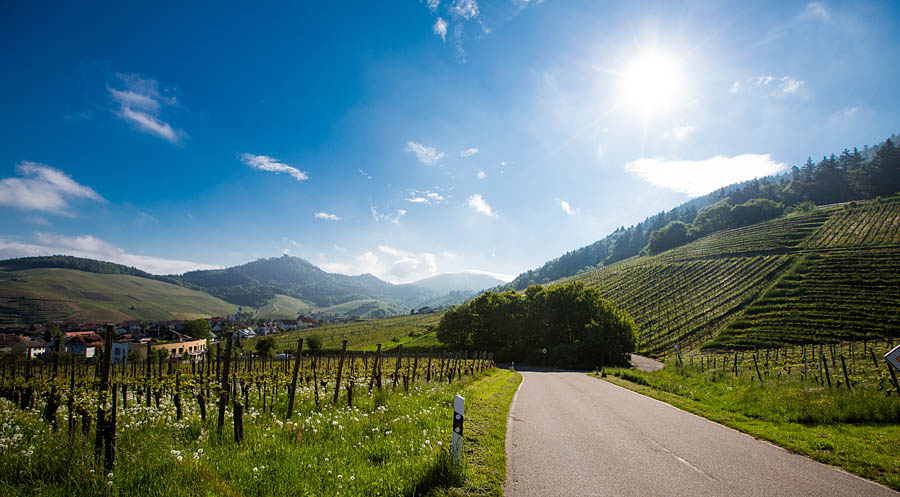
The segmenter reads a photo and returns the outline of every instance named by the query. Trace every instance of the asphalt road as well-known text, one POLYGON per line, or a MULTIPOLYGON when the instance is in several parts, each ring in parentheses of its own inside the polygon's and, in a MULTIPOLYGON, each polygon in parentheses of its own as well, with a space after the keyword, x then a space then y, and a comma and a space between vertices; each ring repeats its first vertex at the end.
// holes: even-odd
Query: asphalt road
POLYGON ((555 372, 521 371, 523 381, 510 409, 507 436, 508 476, 506 496, 562 497, 571 496, 900 496, 898 492, 796 454, 660 402, 579 372, 555 372))

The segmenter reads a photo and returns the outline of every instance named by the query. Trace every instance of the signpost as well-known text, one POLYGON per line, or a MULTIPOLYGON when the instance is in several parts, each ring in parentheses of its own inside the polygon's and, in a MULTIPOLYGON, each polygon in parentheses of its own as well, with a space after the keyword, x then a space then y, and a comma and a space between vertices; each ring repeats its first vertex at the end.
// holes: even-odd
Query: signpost
POLYGON ((454 411, 453 428, 451 448, 451 458, 454 463, 461 466, 462 460, 462 448, 463 432, 464 410, 465 399, 457 394, 454 399, 454 411))
POLYGON ((897 381, 896 375, 894 369, 900 371, 900 345, 899 345, 887 353, 883 356, 886 361, 889 365, 889 369, 894 385, 898 390, 898 394, 900 394, 900 386, 897 381))

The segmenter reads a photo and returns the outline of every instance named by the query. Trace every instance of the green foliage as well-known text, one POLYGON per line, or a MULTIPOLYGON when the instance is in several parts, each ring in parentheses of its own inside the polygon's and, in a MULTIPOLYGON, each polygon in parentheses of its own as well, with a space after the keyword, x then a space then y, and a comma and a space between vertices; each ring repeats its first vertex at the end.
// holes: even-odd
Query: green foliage
POLYGON ((600 298, 600 293, 578 282, 547 288, 531 286, 522 294, 512 291, 501 293, 487 292, 467 303, 445 313, 437 329, 438 339, 452 347, 495 351, 499 359, 535 363, 544 361, 560 365, 592 365, 599 361, 605 364, 625 364, 636 345, 636 335, 634 323, 629 316, 610 302, 600 298), (542 351, 545 347, 548 351, 545 358, 542 351))
POLYGON ((314 333, 305 338, 306 346, 313 355, 321 351, 323 344, 323 339, 320 333, 314 333))
POLYGON ((269 336, 265 336, 257 340, 255 344, 255 348, 258 354, 262 356, 268 357, 274 355, 276 346, 276 343, 273 337, 269 336))
POLYGON ((651 233, 648 244, 648 252, 652 255, 658 254, 672 248, 680 246, 687 242, 688 225, 680 221, 672 221, 664 227, 651 233))
POLYGON ((199 339, 206 339, 211 338, 211 330, 208 321, 205 319, 195 319, 184 323, 184 333, 191 337, 199 339))

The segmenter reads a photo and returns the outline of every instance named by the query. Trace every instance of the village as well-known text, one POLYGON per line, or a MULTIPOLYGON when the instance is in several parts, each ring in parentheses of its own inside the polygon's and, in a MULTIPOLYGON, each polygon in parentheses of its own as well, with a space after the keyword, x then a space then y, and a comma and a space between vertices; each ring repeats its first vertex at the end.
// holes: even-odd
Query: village
MULTIPOLYGON (((149 353, 159 357, 180 358, 186 360, 200 360, 206 352, 209 343, 216 343, 230 332, 237 340, 311 328, 321 325, 321 321, 303 315, 294 320, 250 320, 238 315, 192 320, 175 320, 151 322, 138 320, 132 320, 114 324, 115 337, 112 344, 112 361, 120 364, 145 360, 149 353)), ((103 344, 102 334, 110 323, 62 323, 50 325, 37 324, 0 329, 0 354, 22 357, 28 360, 40 360, 57 349, 62 354, 88 359, 98 356, 103 344)))

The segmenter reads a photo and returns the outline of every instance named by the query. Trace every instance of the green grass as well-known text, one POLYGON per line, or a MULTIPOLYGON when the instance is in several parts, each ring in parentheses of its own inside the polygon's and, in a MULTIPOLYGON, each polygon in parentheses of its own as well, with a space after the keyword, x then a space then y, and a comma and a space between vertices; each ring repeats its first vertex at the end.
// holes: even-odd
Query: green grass
POLYGON ((300 313, 307 314, 316 311, 317 307, 313 304, 293 297, 277 294, 274 299, 270 300, 266 305, 257 309, 257 317, 261 319, 282 319, 295 320, 300 313))
MULTIPOLYGON (((194 399, 185 392, 185 419, 176 422, 171 396, 166 395, 160 408, 138 407, 132 398, 126 412, 119 411, 117 437, 117 465, 110 476, 92 456, 93 432, 87 438, 78 431, 70 435, 64 426, 56 435, 49 430, 37 411, 22 411, 3 398, 0 405, 0 494, 7 496, 122 495, 160 496, 217 495, 251 496, 324 495, 501 495, 505 468, 504 440, 507 408, 520 379, 517 374, 494 369, 476 380, 470 376, 452 384, 415 382, 406 394, 402 386, 366 393, 364 378, 358 378, 353 408, 314 407, 312 386, 301 386, 292 423, 283 422, 285 395, 278 397, 273 414, 261 409, 253 399, 245 414, 245 441, 239 445, 232 440, 230 413, 223 436, 216 435, 215 410, 211 408, 207 422, 201 421, 194 399), (454 471, 448 460, 453 396, 458 393, 467 398, 466 449, 465 472, 454 471)), ((64 406, 59 415, 63 427, 66 414, 64 406)), ((340 396, 339 405, 346 406, 346 395, 340 396)))
POLYGON ((100 274, 68 269, 48 268, 24 270, 0 273, 0 324, 11 324, 26 321, 45 321, 117 322, 135 319, 152 320, 187 319, 215 316, 224 316, 236 311, 236 306, 202 292, 159 281, 127 275, 100 274), (39 299, 43 300, 19 300, 20 297, 39 299))
POLYGON ((670 363, 665 369, 653 373, 619 369, 608 370, 606 380, 773 443, 821 462, 837 466, 900 491, 900 447, 895 443, 900 437, 900 396, 875 389, 874 383, 869 385, 858 384, 853 392, 843 389, 822 387, 816 382, 798 380, 796 368, 793 377, 769 378, 762 383, 739 363, 740 377, 719 370, 702 372, 699 368, 677 367, 670 363))
POLYGON ((506 477, 506 456, 505 447, 508 410, 513 397, 522 379, 519 373, 506 370, 498 370, 491 376, 468 387, 461 394, 466 400, 464 453, 466 462, 465 484, 459 487, 437 490, 435 494, 443 496, 499 497, 503 495, 503 487, 506 477))
MULTIPOLYGON (((322 335, 324 348, 330 350, 340 349, 343 340, 348 340, 348 350, 367 351, 374 351, 378 343, 382 343, 382 350, 390 350, 402 344, 406 348, 413 346, 422 349, 443 347, 437 340, 433 329, 440 322, 441 314, 408 315, 376 319, 368 319, 347 323, 326 324, 319 327, 270 335, 276 340, 276 351, 296 350, 297 340, 301 337, 306 338, 313 334, 322 335)), ((258 338, 243 340, 245 350, 252 350, 258 338)))

